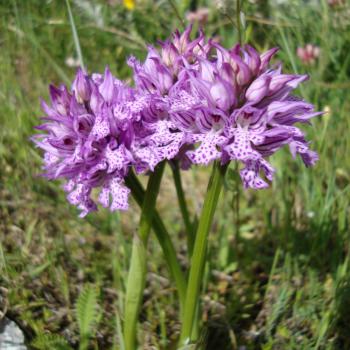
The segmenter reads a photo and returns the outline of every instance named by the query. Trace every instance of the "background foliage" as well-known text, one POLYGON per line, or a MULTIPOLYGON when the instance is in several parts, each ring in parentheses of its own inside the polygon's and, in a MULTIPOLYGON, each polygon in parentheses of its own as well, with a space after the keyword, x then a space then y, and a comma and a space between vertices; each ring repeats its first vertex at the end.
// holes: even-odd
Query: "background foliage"
MULTIPOLYGON (((234 166, 230 169, 215 221, 210 243, 211 264, 207 266, 202 337, 207 349, 349 349, 350 297, 349 239, 350 197, 350 54, 350 4, 346 1, 301 1, 263 0, 244 2, 245 41, 262 50, 272 46, 281 47, 277 59, 284 62, 286 71, 310 74, 310 79, 299 92, 327 114, 314 121, 308 132, 321 159, 314 169, 305 169, 299 160, 293 162, 287 150, 275 156, 273 162, 277 169, 276 180, 270 189, 259 192, 245 191, 237 187, 234 166), (304 65, 297 56, 296 49, 309 43, 318 46, 321 54, 313 65, 304 65)), ((7 0, 0 3, 0 298, 0 309, 24 329, 29 344, 36 349, 120 349, 120 327, 123 317, 122 305, 133 232, 137 226, 139 211, 134 203, 128 214, 110 214, 105 209, 81 221, 74 208, 68 205, 58 183, 49 183, 40 177, 40 156, 29 140, 40 115, 39 97, 48 98, 48 82, 69 84, 76 70, 76 48, 65 2, 60 0, 7 0)), ((124 60, 131 54, 144 57, 145 45, 167 37, 176 28, 186 24, 186 13, 202 6, 209 7, 209 18, 205 30, 208 35, 217 35, 225 47, 236 42, 235 2, 195 0, 189 1, 105 1, 71 0, 71 7, 85 63, 89 71, 102 71, 107 63, 117 76, 127 80, 131 73, 124 60)), ((139 338, 144 349, 170 349, 179 332, 177 321, 178 303, 155 240, 150 245, 149 273, 140 322, 139 338)), ((174 209, 176 201, 170 173, 168 169, 157 205, 174 239, 184 266, 188 264, 185 246, 184 228, 179 211, 174 209)), ((184 176, 186 195, 192 214, 198 213, 209 175, 206 170, 194 169, 184 176)))

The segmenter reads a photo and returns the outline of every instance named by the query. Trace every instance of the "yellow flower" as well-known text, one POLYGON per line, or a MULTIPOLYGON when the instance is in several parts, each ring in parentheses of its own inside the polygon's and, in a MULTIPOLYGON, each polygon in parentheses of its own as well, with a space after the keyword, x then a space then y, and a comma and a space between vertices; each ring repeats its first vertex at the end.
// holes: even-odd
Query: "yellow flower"
POLYGON ((135 7, 135 1, 133 0, 123 0, 123 3, 125 7, 129 10, 133 10, 135 7))

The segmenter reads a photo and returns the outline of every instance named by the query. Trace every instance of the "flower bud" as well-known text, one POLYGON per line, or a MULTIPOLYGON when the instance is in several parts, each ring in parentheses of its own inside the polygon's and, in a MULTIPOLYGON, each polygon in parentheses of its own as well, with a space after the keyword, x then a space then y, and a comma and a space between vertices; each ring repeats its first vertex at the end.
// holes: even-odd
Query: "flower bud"
POLYGON ((283 88, 289 82, 294 79, 295 79, 295 75, 279 74, 277 75, 273 75, 269 86, 269 95, 271 95, 283 88))
POLYGON ((112 102, 114 98, 114 80, 112 75, 108 67, 106 67, 104 75, 104 79, 102 84, 99 87, 99 91, 102 96, 107 103, 112 103, 112 102))
POLYGON ((257 51, 252 47, 248 45, 245 46, 246 51, 244 51, 244 60, 245 62, 248 66, 252 74, 254 75, 258 74, 261 62, 260 57, 257 51))
POLYGON ((175 47, 172 43, 167 42, 162 45, 161 56, 162 60, 165 64, 168 67, 172 67, 176 73, 177 69, 177 61, 178 55, 177 51, 175 47))
POLYGON ((158 54, 153 47, 148 47, 148 54, 144 63, 143 68, 145 73, 150 76, 153 77, 157 74, 157 71, 156 60, 159 60, 159 56, 158 54))
POLYGON ((156 74, 155 79, 156 77, 157 82, 156 86, 161 94, 163 94, 167 92, 173 84, 173 79, 171 74, 168 69, 157 60, 156 63, 156 74))
POLYGON ((267 94, 269 90, 269 85, 271 80, 271 76, 263 75, 261 76, 255 80, 253 82, 249 87, 247 90, 245 95, 247 99, 247 101, 252 102, 255 104, 261 101, 267 94))
POLYGON ((243 61, 240 56, 232 53, 230 55, 230 63, 236 75, 236 81, 239 86, 242 86, 248 83, 251 79, 251 73, 249 68, 247 64, 243 62, 243 61))
POLYGON ((200 70, 201 78, 205 80, 206 81, 213 82, 214 80, 214 65, 210 62, 207 60, 201 60, 200 63, 200 70))
POLYGON ((82 103, 89 100, 91 95, 91 88, 88 80, 82 69, 79 69, 76 76, 75 80, 74 80, 72 88, 74 92, 76 98, 79 103, 82 103))
POLYGON ((272 57, 273 57, 278 50, 278 48, 273 48, 260 55, 261 64, 260 62, 260 72, 264 72, 268 66, 272 57))
POLYGON ((57 112, 62 115, 66 115, 68 112, 69 108, 70 98, 67 89, 63 86, 62 86, 58 88, 53 85, 50 85, 49 88, 52 105, 57 112))
POLYGON ((234 89, 236 85, 235 79, 235 75, 232 68, 230 64, 226 62, 224 62, 218 70, 218 73, 221 79, 230 84, 232 87, 234 89))
POLYGON ((230 88, 229 84, 225 83, 222 81, 218 81, 212 86, 210 90, 210 94, 213 99, 214 100, 217 107, 222 110, 225 111, 229 110, 229 109, 234 103, 234 95, 232 92, 232 88, 230 88))
POLYGON ((100 94, 96 85, 92 84, 92 90, 91 94, 90 107, 92 111, 96 114, 98 113, 103 103, 103 100, 101 94, 100 94))
POLYGON ((181 34, 177 31, 175 32, 173 40, 174 45, 176 48, 181 54, 185 52, 187 47, 190 42, 190 35, 192 28, 192 26, 191 25, 187 27, 185 31, 181 34))

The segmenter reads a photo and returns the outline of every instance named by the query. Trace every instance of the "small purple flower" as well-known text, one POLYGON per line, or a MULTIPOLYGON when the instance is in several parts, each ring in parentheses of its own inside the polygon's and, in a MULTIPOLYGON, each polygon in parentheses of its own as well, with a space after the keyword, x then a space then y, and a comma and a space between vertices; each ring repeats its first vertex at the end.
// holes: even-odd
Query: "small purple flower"
POLYGON ((130 190, 122 183, 134 161, 131 151, 131 145, 133 141, 132 123, 137 113, 133 111, 134 92, 120 81, 114 78, 108 68, 103 75, 87 76, 82 70, 78 71, 72 87, 72 94, 63 86, 59 88, 50 87, 51 107, 42 101, 43 109, 45 113, 43 124, 37 128, 43 132, 33 138, 37 146, 44 150, 44 166, 45 176, 51 179, 63 178, 67 181, 64 188, 68 193, 68 201, 79 208, 82 216, 96 209, 96 204, 92 197, 92 189, 101 188, 98 200, 104 207, 109 207, 112 211, 118 209, 125 210, 128 206, 127 196, 130 190))

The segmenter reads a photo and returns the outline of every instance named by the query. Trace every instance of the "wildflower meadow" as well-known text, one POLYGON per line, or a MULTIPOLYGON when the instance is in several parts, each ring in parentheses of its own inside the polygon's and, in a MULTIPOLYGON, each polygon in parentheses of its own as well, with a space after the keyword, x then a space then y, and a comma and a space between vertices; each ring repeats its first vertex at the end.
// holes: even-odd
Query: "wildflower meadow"
POLYGON ((349 164, 350 4, 345 1, 196 1, 94 1, 80 0, 10 1, 1 4, 0 96, 2 103, 0 210, 0 350, 40 349, 128 349, 350 349, 350 273, 349 268, 350 168, 349 164))

